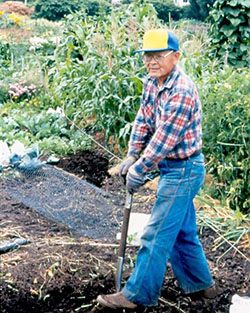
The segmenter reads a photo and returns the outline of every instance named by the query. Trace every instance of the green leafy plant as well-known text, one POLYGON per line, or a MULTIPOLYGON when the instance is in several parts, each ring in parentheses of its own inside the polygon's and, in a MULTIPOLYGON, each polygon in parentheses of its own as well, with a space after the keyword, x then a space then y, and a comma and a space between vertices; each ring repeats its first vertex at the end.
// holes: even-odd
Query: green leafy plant
POLYGON ((211 31, 210 34, 212 38, 212 43, 215 49, 215 53, 222 59, 234 66, 243 67, 249 67, 249 45, 250 41, 249 20, 250 12, 249 1, 245 0, 233 0, 229 1, 223 0, 216 0, 213 9, 210 14, 212 23, 211 31))
POLYGON ((207 157, 208 164, 207 166, 208 172, 213 174, 214 178, 213 189, 213 195, 216 197, 226 201, 229 207, 249 213, 250 204, 248 195, 250 191, 249 188, 250 149, 249 142, 250 126, 248 122, 250 118, 249 91, 248 81, 250 77, 246 70, 236 70, 229 67, 225 69, 217 70, 208 78, 204 78, 202 90, 201 94, 203 103, 204 116, 203 125, 203 131, 204 151, 207 157))
POLYGON ((75 130, 73 126, 69 126, 66 120, 64 119, 60 110, 55 110, 51 108, 47 110, 42 110, 34 107, 27 107, 27 102, 24 102, 17 104, 9 102, 3 106, 0 105, 0 139, 11 144, 16 140, 18 140, 27 146, 31 146, 32 144, 37 143, 41 152, 47 154, 57 154, 55 155, 63 154, 74 153, 78 150, 81 150, 92 147, 90 141, 82 132, 75 130))
POLYGON ((145 69, 138 70, 142 64, 142 60, 137 61, 132 52, 139 46, 135 36, 151 23, 157 23, 156 15, 152 6, 138 7, 135 3, 123 9, 115 9, 105 20, 101 18, 97 19, 90 18, 83 14, 69 17, 65 32, 66 37, 63 44, 57 50, 56 59, 56 67, 51 70, 49 74, 54 83, 56 97, 64 101, 66 114, 74 120, 86 125, 87 119, 94 118, 93 130, 105 130, 106 139, 117 138, 122 147, 128 140, 132 122, 139 105, 142 86, 142 74, 145 69))

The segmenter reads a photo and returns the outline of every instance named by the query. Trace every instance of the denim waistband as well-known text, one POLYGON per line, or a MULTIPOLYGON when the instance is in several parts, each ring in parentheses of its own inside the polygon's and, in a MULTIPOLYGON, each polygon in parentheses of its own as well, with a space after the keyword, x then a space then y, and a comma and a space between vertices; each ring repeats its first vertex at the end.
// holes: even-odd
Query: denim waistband
POLYGON ((170 158, 165 158, 165 160, 170 161, 184 161, 189 160, 189 159, 197 156, 201 154, 202 151, 200 150, 195 151, 192 155, 191 155, 188 157, 180 159, 170 158))

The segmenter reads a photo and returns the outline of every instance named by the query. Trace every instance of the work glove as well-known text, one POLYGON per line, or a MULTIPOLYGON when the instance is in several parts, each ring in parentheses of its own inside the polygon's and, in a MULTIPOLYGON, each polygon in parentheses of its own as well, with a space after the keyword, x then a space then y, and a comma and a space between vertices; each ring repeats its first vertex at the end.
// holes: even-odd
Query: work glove
POLYGON ((144 184, 145 180, 144 175, 141 175, 136 172, 133 167, 129 167, 131 168, 129 169, 126 177, 126 187, 127 191, 131 194, 138 191, 140 187, 144 184))
POLYGON ((123 180, 125 185, 126 181, 126 176, 130 167, 135 163, 137 159, 133 156, 130 156, 126 158, 121 164, 119 168, 119 175, 123 180))

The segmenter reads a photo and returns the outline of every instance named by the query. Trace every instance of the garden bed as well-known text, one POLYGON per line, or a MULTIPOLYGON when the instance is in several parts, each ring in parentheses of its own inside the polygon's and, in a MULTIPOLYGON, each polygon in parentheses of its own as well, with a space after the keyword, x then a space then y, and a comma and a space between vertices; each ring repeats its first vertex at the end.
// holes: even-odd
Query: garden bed
MULTIPOLYGON (((116 266, 118 241, 114 238, 107 241, 97 240, 83 236, 71 230, 64 225, 46 218, 34 210, 11 198, 4 182, 0 180, 0 191, 1 195, 0 206, 0 240, 23 237, 29 240, 29 244, 21 246, 17 249, 1 255, 0 286, 0 307, 2 313, 46 313, 101 312, 114 312, 98 305, 95 300, 98 294, 115 292, 114 274, 116 266)), ((197 313, 201 312, 214 313, 229 312, 230 301, 233 294, 246 295, 249 291, 249 264, 246 259, 233 249, 217 262, 218 259, 228 247, 226 243, 217 249, 213 249, 213 242, 219 236, 208 228, 203 228, 200 237, 214 278, 219 289, 219 295, 213 300, 185 297, 181 294, 169 266, 164 283, 158 306, 153 308, 146 308, 140 307, 130 312, 160 313, 176 312, 197 313)), ((122 213, 125 196, 124 188, 117 175, 110 176, 107 172, 108 168, 104 156, 97 152, 85 152, 67 157, 58 164, 62 169, 98 185, 107 193, 116 200, 113 210, 122 213)), ((154 191, 143 187, 134 199, 133 212, 149 213, 151 207, 154 200, 154 191)), ((129 265, 134 264, 137 247, 128 246, 126 253, 126 267, 124 271, 124 279, 128 277, 132 269, 129 265)))

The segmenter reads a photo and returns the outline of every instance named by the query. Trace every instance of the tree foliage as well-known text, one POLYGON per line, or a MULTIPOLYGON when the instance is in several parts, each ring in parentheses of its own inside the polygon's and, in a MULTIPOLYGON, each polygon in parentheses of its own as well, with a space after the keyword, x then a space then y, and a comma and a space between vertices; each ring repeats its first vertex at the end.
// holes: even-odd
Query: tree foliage
POLYGON ((57 21, 61 19, 66 15, 70 13, 71 11, 74 12, 78 11, 80 8, 79 1, 73 0, 62 0, 59 2, 56 0, 48 0, 44 1, 42 0, 38 0, 35 6, 35 12, 33 16, 33 17, 38 18, 45 18, 52 21, 57 21))
POLYGON ((111 3, 110 5, 109 1, 101 0, 90 0, 86 1, 83 0, 82 2, 82 6, 86 11, 87 15, 94 16, 103 13, 107 15, 109 14, 111 9, 111 3))
MULTIPOLYGON (((49 0, 45 1, 41 0, 36 0, 35 12, 34 17, 39 18, 45 18, 54 21, 62 19, 66 15, 71 13, 69 12, 76 12, 83 8, 86 11, 87 15, 93 16, 102 13, 109 14, 112 6, 110 1, 106 0, 63 0, 59 2, 55 0, 49 0)), ((180 7, 176 6, 172 0, 142 0, 136 3, 141 7, 148 4, 152 4, 156 11, 158 18, 167 23, 169 22, 170 18, 174 20, 178 20, 183 18, 196 19, 203 21, 207 18, 210 9, 215 0, 190 0, 190 5, 185 7, 180 7)), ((133 4, 134 0, 124 0, 118 5, 128 5, 133 4)))
MULTIPOLYGON (((166 23, 168 23, 170 19, 170 18, 174 20, 178 20, 182 18, 184 13, 184 9, 180 7, 178 7, 174 4, 173 0, 142 0, 138 2, 137 3, 141 6, 146 6, 144 5, 151 4, 155 8, 157 15, 158 18, 166 23)), ((131 0, 123 0, 122 3, 125 4, 131 4, 135 1, 131 0)))
POLYGON ((108 1, 102 0, 87 0, 89 1, 81 0, 62 0, 59 2, 56 0, 37 0, 35 8, 35 13, 32 17, 39 18, 45 18, 52 21, 56 21, 60 20, 72 12, 76 12, 84 9, 89 16, 97 15, 101 12, 108 13, 111 5, 108 1))
POLYGON ((168 1, 160 0, 154 0, 152 1, 148 1, 146 2, 150 2, 154 7, 157 13, 158 18, 162 20, 166 23, 168 23, 170 18, 174 20, 178 20, 183 17, 183 12, 182 8, 175 6, 172 0, 166 0, 168 1))
POLYGON ((199 20, 204 21, 208 18, 209 14, 210 11, 215 1, 216 0, 190 0, 190 5, 185 7, 184 9, 185 11, 185 17, 187 18, 191 18, 199 20))

